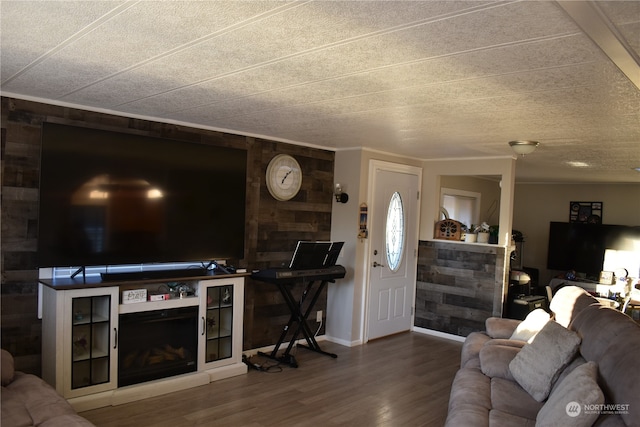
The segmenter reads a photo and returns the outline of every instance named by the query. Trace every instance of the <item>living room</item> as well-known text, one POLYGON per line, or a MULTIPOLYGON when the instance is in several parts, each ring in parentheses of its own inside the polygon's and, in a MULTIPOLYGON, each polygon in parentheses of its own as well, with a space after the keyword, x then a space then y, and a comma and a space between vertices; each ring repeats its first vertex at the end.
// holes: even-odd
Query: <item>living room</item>
MULTIPOLYGON (((342 149, 313 142, 293 143, 298 140, 289 136, 269 138, 269 132, 243 131, 232 126, 207 126, 112 110, 100 106, 66 102, 27 92, 22 94, 3 79, 2 117, 3 198, 2 215, 2 345, 13 352, 20 370, 40 374, 42 326, 38 316, 38 266, 37 253, 41 131, 42 123, 49 122, 172 138, 184 141, 239 148, 247 151, 247 181, 245 257, 232 263, 249 270, 275 267, 287 262, 298 240, 342 240, 346 242, 339 262, 348 268, 347 277, 320 297, 315 309, 323 312, 320 334, 337 343, 354 346, 366 343, 362 298, 366 284, 360 266, 368 265, 369 255, 357 233, 361 203, 368 201, 369 161, 374 160, 423 168, 419 237, 421 242, 433 241, 434 223, 439 219, 438 180, 445 175, 486 175, 497 185, 502 180, 502 191, 492 211, 505 209, 507 213, 480 219, 506 225, 500 228, 519 230, 524 234, 523 265, 539 269, 541 283, 547 283, 560 272, 547 269, 546 255, 550 221, 569 221, 570 202, 589 201, 602 203, 602 223, 637 226, 637 213, 640 208, 640 184, 636 175, 629 178, 594 181, 559 179, 548 158, 561 156, 551 138, 542 138, 537 151, 524 157, 515 157, 503 137, 490 148, 472 149, 476 154, 489 152, 488 156, 467 154, 434 160, 432 152, 421 156, 404 155, 396 145, 368 147, 364 144, 342 149), (295 157, 305 175, 298 198, 288 202, 275 201, 265 184, 265 172, 272 157, 284 153, 295 157), (335 202, 335 183, 341 183, 350 200, 346 203, 335 202), (550 180, 527 176, 532 170, 548 167, 550 180), (545 162, 535 163, 536 155, 544 156, 545 162)), ((243 350, 266 348, 276 343, 288 313, 275 288, 254 281, 245 287, 243 350)), ((499 262, 506 274, 508 253, 504 252, 499 262)), ((457 334, 437 329, 455 339, 457 334)), ((501 311, 498 303, 489 312, 501 311)), ((495 247, 507 247, 505 240, 495 247)), ((300 115, 310 114, 302 108, 300 115)), ((364 139, 373 136, 370 130, 364 139)))

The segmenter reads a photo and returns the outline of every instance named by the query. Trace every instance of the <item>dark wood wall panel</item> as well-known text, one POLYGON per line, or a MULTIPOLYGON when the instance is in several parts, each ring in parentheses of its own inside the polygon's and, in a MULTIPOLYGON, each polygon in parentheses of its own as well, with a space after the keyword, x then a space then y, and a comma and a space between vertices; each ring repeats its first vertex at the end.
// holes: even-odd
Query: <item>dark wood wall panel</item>
POLYGON ((505 248, 492 245, 482 245, 451 243, 444 241, 420 241, 419 245, 417 275, 415 326, 466 337, 470 332, 484 330, 486 317, 501 314, 504 277, 504 262, 505 248))
MULTIPOLYGON (((41 323, 37 318, 37 273, 36 255, 38 220, 40 139, 42 123, 46 121, 195 142, 247 149, 248 157, 245 245, 245 258, 237 262, 238 266, 256 269, 280 266, 290 258, 297 240, 328 240, 330 236, 334 160, 333 152, 267 140, 171 124, 112 115, 3 97, 1 113, 2 145, 2 187, 1 202, 2 244, 0 249, 1 263, 1 333, 2 347, 13 352, 19 369, 38 374, 40 370, 41 323), (304 173, 301 192, 290 202, 278 202, 269 195, 264 180, 267 164, 273 156, 280 153, 291 154, 299 161, 304 173)), ((276 287, 246 279, 243 349, 258 348, 275 344, 288 318, 288 311, 276 287)), ((326 293, 318 301, 317 308, 326 311, 326 293)))

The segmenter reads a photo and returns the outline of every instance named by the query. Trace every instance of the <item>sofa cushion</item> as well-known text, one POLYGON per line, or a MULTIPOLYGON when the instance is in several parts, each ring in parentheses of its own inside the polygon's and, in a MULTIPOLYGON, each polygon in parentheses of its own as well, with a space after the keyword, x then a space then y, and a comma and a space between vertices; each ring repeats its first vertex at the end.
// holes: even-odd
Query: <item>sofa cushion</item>
POLYGON ((478 427, 489 427, 489 409, 471 405, 456 408, 455 411, 449 411, 445 424, 445 427, 467 427, 471 426, 478 427))
POLYGON ((479 369, 461 368, 456 374, 453 381, 451 395, 450 393, 449 408, 450 412, 460 407, 476 407, 484 409, 487 413, 491 406, 491 388, 490 379, 484 375, 479 369))
MULTIPOLYGON (((498 410, 491 410, 489 416, 489 425, 493 427, 535 427, 535 421, 515 415, 498 410)), ((467 426, 476 425, 474 424, 468 424, 467 426)))
POLYGON ((563 379, 540 410, 536 419, 536 427, 553 427, 559 424, 566 427, 579 426, 589 427, 595 422, 599 415, 599 411, 589 410, 585 405, 601 405, 605 402, 603 393, 597 383, 597 365, 593 362, 588 362, 579 366, 563 379))
POLYGON ((2 387, 0 394, 1 420, 0 425, 5 426, 20 427, 33 426, 34 423, 27 409, 25 408, 22 395, 8 388, 2 387))
POLYGON ((1 373, 0 371, 1 379, 1 385, 6 386, 10 384, 13 380, 14 376, 14 360, 12 355, 7 351, 1 348, 0 353, 1 373))
POLYGON ((487 376, 491 378, 497 377, 513 381, 515 381, 510 371, 509 366, 510 363, 520 350, 518 347, 501 345, 485 345, 480 352, 480 363, 481 371, 487 376))
POLYGON ((492 338, 502 338, 507 339, 511 337, 516 328, 521 322, 521 320, 510 319, 494 317, 490 317, 485 320, 485 326, 487 335, 492 338))
POLYGON ((614 414, 605 414, 601 415, 593 425, 593 427, 628 427, 623 420, 620 415, 614 414))
POLYGON ((33 421, 33 424, 37 426, 48 420, 64 415, 73 415, 77 413, 66 400, 54 389, 40 378, 34 375, 20 372, 16 372, 15 379, 8 388, 13 392, 19 394, 21 398, 21 404, 25 407, 33 421))
POLYGON ((549 313, 542 309, 535 309, 527 315, 525 319, 517 326, 510 338, 512 340, 516 340, 528 342, 531 342, 533 338, 546 324, 550 319, 549 313))
POLYGON ((485 343, 485 346, 492 345, 497 345, 515 347, 519 349, 523 347, 523 346, 527 344, 525 341, 516 340, 508 339, 491 339, 485 343))
POLYGON ((551 395, 554 391, 559 385, 565 377, 571 373, 575 368, 585 363, 587 363, 585 359, 579 354, 562 370, 562 371, 559 375, 554 384, 550 392, 551 395))
POLYGON ((515 382, 500 378, 493 378, 491 381, 491 399, 493 408, 503 412, 515 415, 519 417, 531 420, 535 422, 536 416, 543 404, 534 399, 521 387, 515 382))
POLYGON ((578 335, 555 322, 548 322, 536 336, 532 343, 525 345, 509 364, 511 373, 516 381, 536 400, 540 402, 546 399, 553 384, 564 367, 569 364, 577 352, 581 341, 578 335))
POLYGON ((554 313, 555 321, 564 327, 568 327, 573 318, 581 311, 588 306, 595 303, 597 304, 598 300, 582 288, 575 286, 567 286, 558 290, 550 302, 550 310, 554 313))

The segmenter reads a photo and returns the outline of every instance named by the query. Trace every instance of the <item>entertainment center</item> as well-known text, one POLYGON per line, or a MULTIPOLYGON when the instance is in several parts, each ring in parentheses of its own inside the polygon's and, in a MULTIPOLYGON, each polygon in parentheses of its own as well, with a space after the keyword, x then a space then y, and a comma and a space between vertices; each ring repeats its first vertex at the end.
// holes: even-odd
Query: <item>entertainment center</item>
POLYGON ((205 384, 217 380, 246 373, 248 368, 242 361, 242 341, 245 274, 218 274, 211 272, 203 276, 172 277, 166 280, 154 279, 104 282, 100 277, 82 279, 49 277, 50 269, 42 269, 40 278, 42 299, 42 376, 79 411, 120 404, 205 384), (146 298, 126 303, 122 295, 146 294, 146 298), (156 301, 149 301, 152 295, 157 295, 156 301))
POLYGON ((248 371, 242 360, 244 282, 246 274, 229 271, 215 260, 236 261, 244 258, 247 178, 247 150, 190 138, 184 134, 150 133, 133 129, 123 132, 105 126, 89 127, 79 122, 57 123, 55 119, 42 124, 37 251, 40 284, 39 301, 42 319, 42 376, 78 410, 115 405, 207 383, 248 371))

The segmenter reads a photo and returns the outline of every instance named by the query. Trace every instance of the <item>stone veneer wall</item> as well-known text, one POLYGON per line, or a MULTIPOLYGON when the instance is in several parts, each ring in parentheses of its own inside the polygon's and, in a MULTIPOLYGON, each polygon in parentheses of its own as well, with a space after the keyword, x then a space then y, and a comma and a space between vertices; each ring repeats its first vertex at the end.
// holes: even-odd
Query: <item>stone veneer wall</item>
POLYGON ((506 286, 506 248, 495 245, 485 245, 448 242, 444 241, 420 241, 418 255, 415 326, 455 335, 466 336, 471 332, 485 330, 485 319, 492 316, 501 316, 506 286))
MULTIPOLYGON (((46 121, 163 137, 206 144, 227 146, 246 149, 248 154, 245 249, 245 258, 235 265, 252 269, 279 266, 290 258, 297 240, 330 240, 333 183, 334 152, 207 130, 82 110, 2 97, 1 112, 1 150, 2 160, 0 273, 1 277, 1 345, 16 356, 16 368, 39 375, 41 354, 41 322, 37 317, 37 299, 38 277, 36 256, 37 244, 41 126, 46 121), (269 195, 264 179, 267 163, 277 153, 292 154, 299 162, 304 174, 301 192, 290 202, 278 202, 269 195)), ((275 286, 259 283, 246 278, 243 349, 253 349, 275 344, 289 317, 289 310, 275 286)), ((326 291, 315 308, 326 312, 326 291)))

